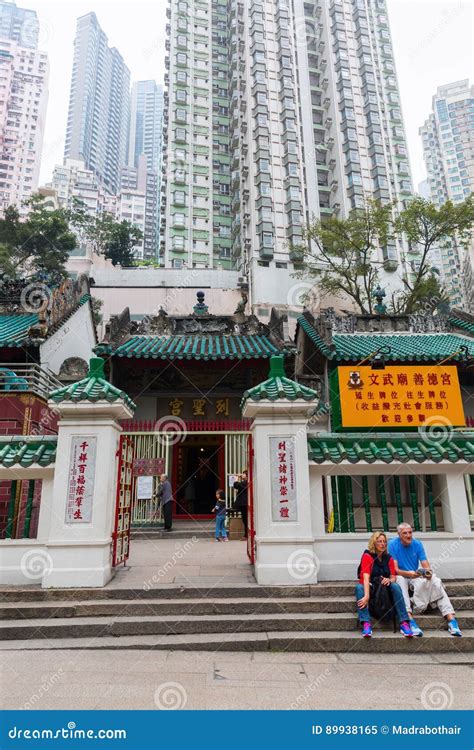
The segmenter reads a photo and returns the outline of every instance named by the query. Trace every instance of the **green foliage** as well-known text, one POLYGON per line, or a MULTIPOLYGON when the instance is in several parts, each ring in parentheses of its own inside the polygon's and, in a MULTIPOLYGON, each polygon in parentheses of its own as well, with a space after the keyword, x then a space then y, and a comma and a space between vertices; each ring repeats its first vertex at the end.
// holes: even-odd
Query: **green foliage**
POLYGON ((446 301, 446 295, 434 273, 431 262, 430 254, 434 247, 447 248, 455 242, 462 247, 466 247, 471 238, 474 219, 474 200, 472 195, 459 205, 448 201, 438 208, 435 204, 420 197, 413 198, 408 205, 395 219, 395 230, 399 236, 405 236, 412 250, 418 254, 417 262, 412 264, 412 273, 403 276, 403 291, 396 303, 397 308, 406 313, 412 313, 428 307, 433 299, 440 299, 446 301))
POLYGON ((60 279, 66 277, 65 264, 71 251, 76 247, 76 237, 69 227, 67 213, 60 209, 52 210, 46 207, 43 196, 33 196, 28 202, 30 209, 27 219, 21 222, 17 208, 13 206, 7 208, 0 222, 0 273, 12 279, 39 274, 60 279))
POLYGON ((320 292, 344 299, 351 299, 360 313, 373 314, 375 306, 374 292, 379 282, 380 248, 397 238, 405 238, 416 255, 416 261, 411 261, 411 270, 403 274, 401 291, 393 295, 388 312, 403 314, 445 308, 449 303, 448 297, 440 282, 438 271, 432 267, 431 256, 434 247, 447 247, 454 242, 465 247, 472 238, 474 215, 474 200, 472 196, 461 204, 445 203, 439 209, 432 203, 419 197, 414 197, 407 206, 393 218, 394 206, 369 200, 364 208, 351 210, 347 218, 341 219, 334 216, 316 222, 307 228, 305 237, 308 241, 308 247, 301 248, 302 266, 294 275, 300 278, 316 277, 320 292))
POLYGON ((143 232, 130 222, 125 220, 118 222, 109 214, 105 213, 98 217, 89 215, 83 202, 75 199, 72 208, 68 213, 71 224, 81 241, 92 245, 94 252, 111 260, 113 265, 119 265, 126 267, 134 265, 135 259, 133 248, 143 239, 143 232))
POLYGON ((320 290, 325 294, 329 294, 342 299, 349 297, 361 313, 372 313, 375 302, 373 294, 379 282, 379 275, 377 267, 378 247, 386 245, 392 237, 392 204, 383 205, 375 201, 368 201, 364 208, 353 209, 345 220, 333 216, 317 222, 307 228, 305 237, 309 242, 308 247, 302 248, 302 269, 294 275, 303 279, 308 276, 317 278, 320 290))

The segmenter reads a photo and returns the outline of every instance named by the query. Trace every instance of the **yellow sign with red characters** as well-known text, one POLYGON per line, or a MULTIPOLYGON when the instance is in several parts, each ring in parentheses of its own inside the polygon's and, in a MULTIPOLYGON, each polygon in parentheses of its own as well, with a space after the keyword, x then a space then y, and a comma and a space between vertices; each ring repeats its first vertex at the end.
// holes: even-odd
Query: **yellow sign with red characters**
POLYGON ((343 427, 415 427, 432 426, 438 424, 446 426, 466 426, 457 370, 456 366, 389 366, 379 370, 371 366, 338 366, 339 392, 343 427))

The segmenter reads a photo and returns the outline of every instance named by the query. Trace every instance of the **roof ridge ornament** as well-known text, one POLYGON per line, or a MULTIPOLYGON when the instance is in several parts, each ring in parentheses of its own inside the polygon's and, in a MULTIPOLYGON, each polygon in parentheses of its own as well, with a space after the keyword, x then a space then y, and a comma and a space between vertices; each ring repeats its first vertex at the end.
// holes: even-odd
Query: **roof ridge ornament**
POLYGON ((193 310, 195 315, 209 315, 208 307, 205 303, 205 293, 202 291, 198 291, 196 295, 197 299, 197 303, 194 305, 193 310))

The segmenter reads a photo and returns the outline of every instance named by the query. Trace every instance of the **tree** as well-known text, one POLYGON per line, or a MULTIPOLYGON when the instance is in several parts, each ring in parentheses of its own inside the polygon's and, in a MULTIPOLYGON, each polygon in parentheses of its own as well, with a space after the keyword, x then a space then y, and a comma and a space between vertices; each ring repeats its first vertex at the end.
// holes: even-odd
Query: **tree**
POLYGON ((387 245, 392 237, 392 204, 383 205, 376 201, 369 200, 364 208, 353 209, 347 218, 340 219, 334 216, 316 222, 308 227, 304 238, 310 241, 308 249, 303 248, 303 269, 295 274, 299 278, 313 277, 317 278, 321 291, 343 299, 351 298, 361 313, 372 314, 376 303, 374 293, 379 283, 378 262, 378 247, 387 245))
POLYGON ((11 206, 6 209, 0 223, 0 272, 3 276, 14 279, 29 276, 39 275, 52 279, 60 280, 66 276, 65 264, 71 251, 76 247, 76 237, 70 229, 66 212, 60 209, 52 210, 46 207, 44 198, 38 195, 31 198, 27 204, 30 210, 26 220, 21 220, 17 207, 11 206))
POLYGON ((135 262, 134 248, 139 244, 143 237, 141 230, 125 219, 118 223, 111 214, 105 213, 99 216, 92 216, 87 212, 87 208, 81 200, 74 199, 72 207, 68 213, 70 222, 80 241, 91 245, 95 253, 111 260, 113 265, 130 266, 135 262))
POLYGON ((405 274, 402 278, 403 290, 395 304, 398 310, 404 313, 412 313, 430 306, 430 300, 446 297, 439 280, 435 275, 430 256, 434 247, 445 248, 455 242, 464 247, 471 239, 474 220, 474 199, 472 195, 459 205, 448 201, 438 208, 432 202, 419 197, 414 197, 405 209, 400 212, 395 221, 395 230, 399 236, 406 238, 412 250, 418 253, 418 259, 411 263, 412 274, 405 274))

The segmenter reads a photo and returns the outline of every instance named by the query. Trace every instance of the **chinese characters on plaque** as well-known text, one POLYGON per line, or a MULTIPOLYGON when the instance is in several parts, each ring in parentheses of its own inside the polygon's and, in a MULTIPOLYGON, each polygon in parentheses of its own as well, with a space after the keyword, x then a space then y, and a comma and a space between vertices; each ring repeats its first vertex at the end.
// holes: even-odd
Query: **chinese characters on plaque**
MULTIPOLYGON (((198 417, 220 416, 225 417, 229 417, 229 398, 216 399, 214 403, 209 399, 205 398, 195 398, 191 402, 192 415, 198 417)), ((173 398, 169 403, 170 415, 178 417, 182 415, 183 409, 185 402, 179 398, 173 398)))
POLYGON ((270 437, 271 500, 273 521, 297 521, 295 450, 295 443, 292 437, 270 437))
POLYGON ((96 458, 97 438, 93 436, 72 436, 68 480, 68 487, 65 522, 69 524, 82 523, 90 523, 92 519, 92 509, 96 458))
POLYGON ((340 401, 343 427, 419 427, 436 424, 459 426, 465 426, 465 420, 456 366, 441 366, 434 364, 430 366, 389 366, 381 370, 375 370, 368 366, 344 366, 338 368, 340 401))

